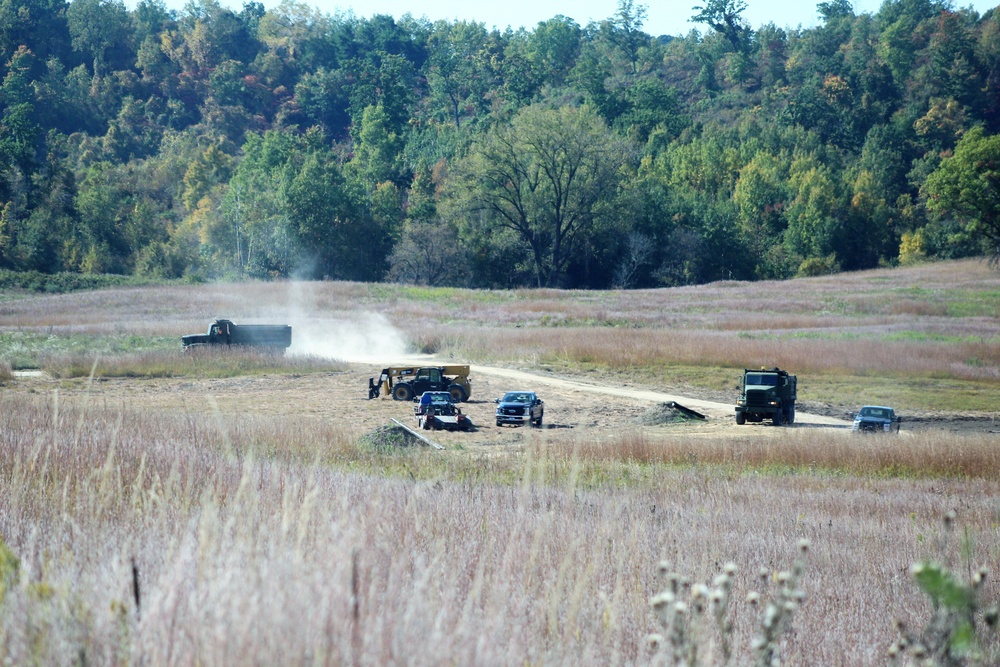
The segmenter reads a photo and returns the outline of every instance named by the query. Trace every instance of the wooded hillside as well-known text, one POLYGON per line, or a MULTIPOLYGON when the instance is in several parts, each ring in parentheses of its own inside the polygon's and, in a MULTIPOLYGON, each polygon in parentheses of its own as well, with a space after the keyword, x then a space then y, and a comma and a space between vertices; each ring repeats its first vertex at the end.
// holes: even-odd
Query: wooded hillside
POLYGON ((690 13, 705 29, 679 37, 644 33, 645 6, 627 0, 608 7, 610 18, 584 26, 559 15, 528 30, 489 30, 483 24, 382 16, 327 15, 293 1, 268 11, 256 1, 236 13, 211 0, 192 1, 178 14, 158 0, 141 0, 132 12, 117 0, 4 0, 0 5, 0 268, 23 271, 131 274, 156 278, 302 277, 473 286, 641 287, 817 274, 938 258, 1000 254, 1000 11, 979 14, 939 0, 886 0, 876 14, 856 14, 848 0, 819 3, 820 27, 808 29, 746 24, 743 0, 710 0, 690 13))

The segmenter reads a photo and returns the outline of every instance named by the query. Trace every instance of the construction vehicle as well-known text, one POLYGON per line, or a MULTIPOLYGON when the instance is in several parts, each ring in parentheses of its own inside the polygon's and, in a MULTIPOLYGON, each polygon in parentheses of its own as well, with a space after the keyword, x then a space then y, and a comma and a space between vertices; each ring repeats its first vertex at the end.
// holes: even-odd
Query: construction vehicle
POLYGON ((292 327, 287 325, 244 324, 239 325, 227 319, 217 319, 209 325, 207 334, 194 334, 182 336, 182 345, 185 350, 204 345, 215 345, 260 347, 282 352, 291 345, 292 327))
POLYGON ((377 382, 373 378, 369 378, 369 400, 378 397, 384 392, 386 396, 392 396, 393 400, 410 401, 428 391, 447 391, 455 403, 466 402, 471 395, 471 384, 469 377, 470 367, 466 365, 445 365, 429 367, 390 367, 383 369, 377 382))
POLYGON ((790 424, 794 423, 797 377, 775 367, 771 369, 762 369, 757 370, 745 369, 739 381, 740 396, 735 407, 737 425, 743 425, 748 421, 757 423, 769 418, 776 427, 785 423, 790 424))

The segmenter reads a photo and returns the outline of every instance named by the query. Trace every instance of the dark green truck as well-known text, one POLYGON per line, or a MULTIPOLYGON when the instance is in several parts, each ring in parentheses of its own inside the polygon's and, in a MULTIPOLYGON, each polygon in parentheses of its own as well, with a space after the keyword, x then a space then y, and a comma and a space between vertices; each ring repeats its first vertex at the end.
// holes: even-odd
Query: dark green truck
POLYGON ((190 349, 197 346, 214 345, 261 347, 273 351, 279 351, 283 353, 291 344, 291 326, 283 325, 245 324, 239 325, 227 319, 219 319, 210 324, 206 334, 194 334, 182 336, 182 342, 184 349, 190 349))
POLYGON ((745 369, 739 383, 740 395, 736 405, 736 423, 743 426, 747 421, 760 422, 769 418, 776 427, 785 423, 790 424, 794 422, 797 378, 786 371, 773 368, 756 370, 745 369))

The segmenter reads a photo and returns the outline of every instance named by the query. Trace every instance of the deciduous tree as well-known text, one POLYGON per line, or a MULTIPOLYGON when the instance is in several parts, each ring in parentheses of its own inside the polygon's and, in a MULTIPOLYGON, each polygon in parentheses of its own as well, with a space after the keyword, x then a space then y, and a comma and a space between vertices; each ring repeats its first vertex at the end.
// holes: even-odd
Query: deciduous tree
POLYGON ((629 151, 625 143, 612 134, 593 109, 568 107, 554 109, 536 105, 520 111, 510 125, 500 125, 475 146, 470 157, 462 164, 451 190, 451 203, 467 216, 485 216, 493 226, 513 232, 530 249, 537 286, 559 285, 579 243, 604 219, 622 176, 622 168, 629 158, 629 151))

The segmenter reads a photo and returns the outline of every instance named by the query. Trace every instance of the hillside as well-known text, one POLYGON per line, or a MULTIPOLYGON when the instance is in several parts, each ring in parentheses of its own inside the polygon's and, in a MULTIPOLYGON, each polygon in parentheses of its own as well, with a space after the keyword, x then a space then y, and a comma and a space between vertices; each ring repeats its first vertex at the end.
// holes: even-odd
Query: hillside
POLYGON ((685 35, 650 35, 643 31, 645 6, 626 0, 607 6, 608 18, 582 25, 558 15, 527 30, 490 30, 478 23, 385 16, 326 15, 302 3, 247 4, 238 12, 208 0, 170 11, 161 0, 140 0, 133 8, 111 0, 13 0, 0 13, 0 269, 185 280, 307 278, 482 288, 644 288, 828 274, 939 259, 995 255, 1000 247, 1000 221, 994 200, 1000 151, 1000 14, 956 7, 950 0, 886 0, 876 13, 856 12, 848 0, 818 3, 818 27, 750 26, 741 14, 746 3, 710 0, 691 18, 705 29, 685 35))

